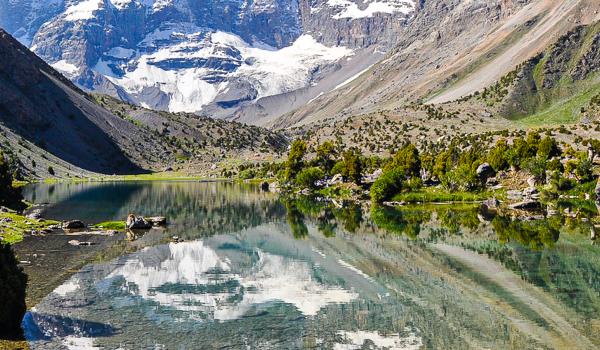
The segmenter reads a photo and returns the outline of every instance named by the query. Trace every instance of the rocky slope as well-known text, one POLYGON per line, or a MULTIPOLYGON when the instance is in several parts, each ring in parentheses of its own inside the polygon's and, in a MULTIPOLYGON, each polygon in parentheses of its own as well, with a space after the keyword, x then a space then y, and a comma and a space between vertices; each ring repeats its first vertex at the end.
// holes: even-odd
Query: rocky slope
POLYGON ((419 99, 432 103, 441 103, 458 99, 490 86, 521 63, 536 55, 578 24, 585 24, 600 19, 600 2, 589 0, 552 1, 505 0, 485 1, 432 0, 426 1, 414 20, 410 22, 397 46, 387 57, 350 83, 321 96, 305 106, 283 116, 269 125, 278 128, 305 125, 332 117, 337 118, 399 108, 419 99))
POLYGON ((232 158, 262 160, 280 152, 286 147, 286 140, 279 135, 260 128, 231 123, 188 114, 175 114, 154 112, 119 102, 106 97, 88 95, 5 32, 0 30, 0 136, 2 149, 22 175, 27 177, 66 176, 88 176, 94 173, 134 173, 149 170, 161 170, 167 167, 196 173, 221 161, 232 158))
MULTIPOLYGON (((420 6, 412 0, 292 0, 215 0, 202 2, 187 0, 0 0, 0 25, 18 37, 36 53, 82 88, 117 96, 124 100, 155 109, 172 111, 198 112, 224 118, 231 117, 239 108, 251 105, 258 99, 292 93, 311 86, 337 72, 330 84, 338 84, 374 62, 362 56, 363 60, 350 60, 364 48, 390 47, 397 41, 400 31, 420 6), (355 68, 348 70, 340 69, 350 61, 355 68), (20 18, 13 18, 14 10, 20 18)), ((301 92, 295 98, 306 102, 318 94, 301 92)), ((247 120, 257 123, 261 120, 247 120)))

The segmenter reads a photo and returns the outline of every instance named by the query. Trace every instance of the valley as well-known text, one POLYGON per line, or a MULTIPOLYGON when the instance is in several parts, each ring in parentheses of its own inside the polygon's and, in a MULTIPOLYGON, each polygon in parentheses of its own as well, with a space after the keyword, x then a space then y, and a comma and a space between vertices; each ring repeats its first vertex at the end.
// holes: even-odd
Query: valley
POLYGON ((253 349, 594 349, 600 346, 599 292, 600 176, 600 2, 587 0, 0 0, 0 349, 248 348, 253 349))

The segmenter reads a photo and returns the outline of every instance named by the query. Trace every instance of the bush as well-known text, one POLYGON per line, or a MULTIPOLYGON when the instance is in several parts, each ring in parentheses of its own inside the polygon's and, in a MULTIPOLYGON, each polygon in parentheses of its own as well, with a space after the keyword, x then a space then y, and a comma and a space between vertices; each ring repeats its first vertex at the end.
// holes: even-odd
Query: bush
POLYGON ((463 164, 448 172, 442 179, 442 186, 446 189, 450 191, 471 191, 479 189, 481 185, 480 181, 476 173, 476 169, 473 169, 473 165, 463 164))
POLYGON ((0 152, 0 205, 6 206, 16 210, 23 209, 22 197, 20 191, 16 189, 12 186, 13 179, 12 174, 8 162, 6 162, 4 156, 2 152, 0 152))
POLYGON ((402 190, 402 181, 404 177, 404 172, 398 169, 393 169, 386 172, 371 185, 370 194, 372 201, 376 203, 380 203, 384 201, 389 199, 402 190))
POLYGON ((0 301, 0 339, 7 338, 16 338, 22 335, 21 321, 26 311, 25 297, 27 281, 27 276, 20 267, 10 245, 0 244, 0 301))
POLYGON ((296 183, 301 186, 311 188, 315 188, 316 184, 315 183, 319 180, 323 179, 325 175, 321 169, 317 167, 309 167, 311 168, 306 168, 302 170, 297 174, 296 179, 296 183))
POLYGON ((239 178, 243 180, 252 179, 256 177, 256 171, 253 169, 248 169, 241 171, 238 176, 240 177, 239 178))

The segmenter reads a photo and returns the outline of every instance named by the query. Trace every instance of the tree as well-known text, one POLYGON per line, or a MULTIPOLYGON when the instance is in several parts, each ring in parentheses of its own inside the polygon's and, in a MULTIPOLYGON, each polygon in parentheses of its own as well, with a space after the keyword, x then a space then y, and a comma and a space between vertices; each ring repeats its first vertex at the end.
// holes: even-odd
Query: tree
POLYGON ((11 171, 8 163, 5 158, 3 153, 0 151, 0 205, 9 207, 10 208, 18 210, 23 208, 22 197, 20 191, 14 188, 12 184, 13 182, 12 172, 11 171))
POLYGON ((353 148, 343 153, 343 158, 344 166, 342 176, 347 179, 357 184, 360 184, 362 179, 362 163, 360 157, 360 153, 358 149, 353 148))
POLYGON ((21 327, 21 322, 26 311, 25 297, 27 280, 27 276, 19 266, 18 262, 10 245, 0 244, 0 300, 3 300, 0 304, 0 339, 11 338, 16 338, 20 336, 22 332, 21 327))
POLYGON ((397 168, 383 173, 373 184, 370 190, 370 194, 372 201, 376 203, 380 203, 384 201, 389 199, 402 190, 402 182, 405 177, 404 172, 397 168))
POLYGON ((539 143, 537 147, 537 157, 546 160, 555 156, 560 155, 560 150, 557 143, 553 138, 547 136, 542 139, 539 143))
POLYGON ((335 163, 336 152, 334 144, 330 141, 326 141, 318 146, 316 150, 316 165, 321 166, 326 173, 330 173, 335 163))
POLYGON ((317 167, 309 167, 311 168, 306 168, 302 170, 297 174, 296 179, 296 183, 301 186, 311 188, 316 188, 316 182, 321 179, 325 176, 324 171, 317 167))
POLYGON ((289 152, 288 159, 286 163, 286 180, 290 181, 294 179, 299 171, 301 170, 304 164, 303 159, 306 153, 307 147, 306 143, 302 140, 295 140, 292 144, 289 152))
POLYGON ((499 171, 507 169, 509 165, 507 158, 509 151, 509 147, 505 139, 499 139, 496 144, 490 151, 487 156, 487 160, 494 170, 499 171))
POLYGON ((398 151, 387 165, 385 170, 390 170, 396 168, 400 169, 404 172, 406 176, 419 176, 420 171, 421 167, 421 161, 418 149, 414 145, 409 143, 398 151))

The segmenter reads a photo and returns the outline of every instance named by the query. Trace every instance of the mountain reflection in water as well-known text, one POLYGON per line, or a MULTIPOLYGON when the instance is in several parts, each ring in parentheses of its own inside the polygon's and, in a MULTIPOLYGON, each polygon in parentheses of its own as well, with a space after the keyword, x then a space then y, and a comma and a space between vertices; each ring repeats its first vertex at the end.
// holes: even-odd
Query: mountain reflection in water
POLYGON ((170 225, 165 232, 149 233, 132 244, 137 251, 87 265, 44 298, 28 315, 23 324, 32 349, 72 348, 129 349, 149 348, 182 349, 242 348, 267 349, 354 349, 571 348, 592 349, 600 346, 600 277, 600 248, 589 243, 589 230, 595 219, 593 208, 578 217, 556 217, 527 221, 483 211, 476 205, 391 208, 364 208, 349 204, 342 208, 322 202, 305 200, 284 200, 248 185, 182 182, 171 183, 84 184, 76 190, 55 185, 51 194, 43 184, 25 191, 51 204, 45 212, 90 221, 117 219, 129 211, 148 215, 169 213, 170 225), (185 242, 169 243, 155 237, 170 237, 173 233, 185 237, 185 242), (101 215, 87 207, 102 202, 101 215), (119 186, 129 187, 121 193, 119 186))

